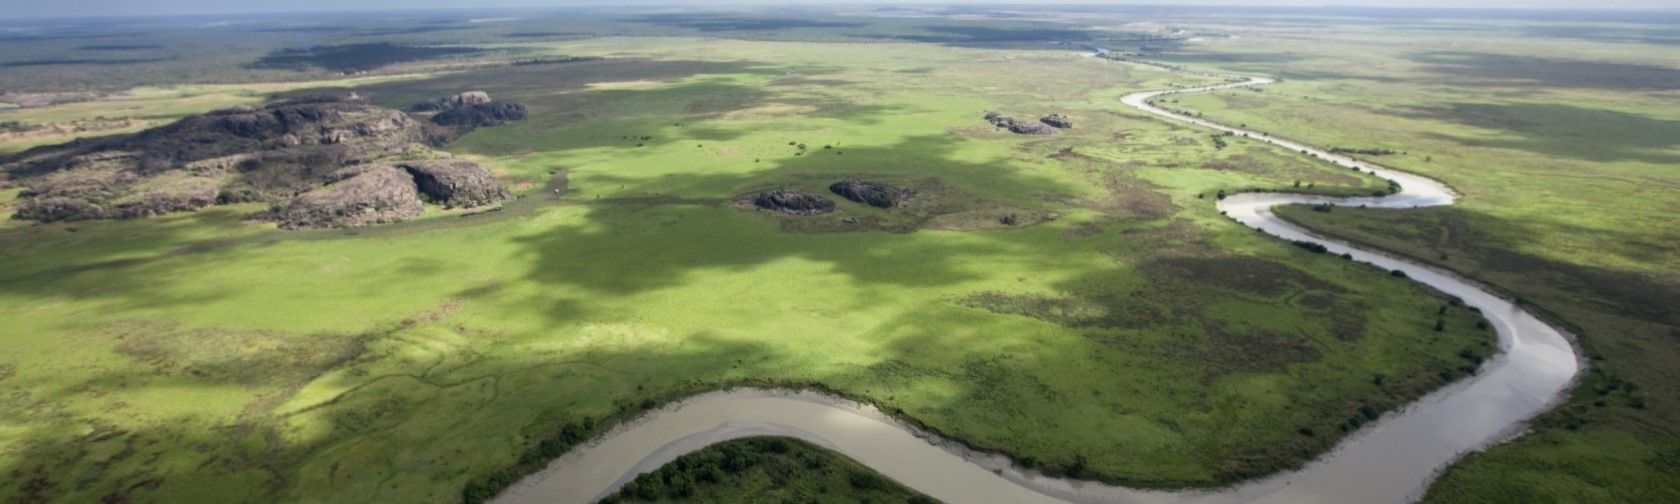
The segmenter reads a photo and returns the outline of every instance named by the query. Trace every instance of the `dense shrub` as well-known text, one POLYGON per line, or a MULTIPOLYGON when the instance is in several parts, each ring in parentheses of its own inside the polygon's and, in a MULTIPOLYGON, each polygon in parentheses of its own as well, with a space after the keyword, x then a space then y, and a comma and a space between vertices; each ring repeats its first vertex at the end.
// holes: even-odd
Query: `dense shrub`
POLYGON ((1315 242, 1302 240, 1298 240, 1293 242, 1296 246, 1314 253, 1322 254, 1328 252, 1327 246, 1315 242))

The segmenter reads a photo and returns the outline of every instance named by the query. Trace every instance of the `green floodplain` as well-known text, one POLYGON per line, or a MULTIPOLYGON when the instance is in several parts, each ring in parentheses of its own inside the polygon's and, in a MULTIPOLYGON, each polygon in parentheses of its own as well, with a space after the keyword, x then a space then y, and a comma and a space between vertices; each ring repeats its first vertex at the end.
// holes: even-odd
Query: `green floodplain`
MULTIPOLYGON (((630 16, 593 12, 435 30, 341 28, 293 19, 229 29, 247 44, 202 44, 217 33, 149 29, 97 40, 122 56, 78 57, 92 41, 55 37, 7 43, 0 65, 41 70, 0 75, 0 103, 28 93, 79 93, 63 103, 4 105, 0 152, 157 126, 191 114, 324 89, 352 90, 392 109, 471 89, 529 106, 530 120, 473 130, 439 148, 485 165, 520 197, 491 212, 428 208, 415 221, 347 230, 286 231, 250 219, 260 202, 133 220, 0 224, 0 496, 9 501, 478 501, 621 420, 688 394, 740 385, 814 387, 877 405, 901 418, 1048 473, 1156 488, 1211 487, 1301 466, 1367 421, 1473 372, 1497 347, 1480 316, 1413 282, 1265 236, 1218 215, 1218 195, 1253 189, 1367 195, 1388 183, 1281 149, 1153 118, 1117 103, 1126 92, 1214 83, 1218 79, 1086 56, 1088 44, 1187 69, 1279 76, 1276 85, 1171 97, 1171 106, 1440 179, 1464 195, 1456 207, 1412 210, 1286 208, 1279 213, 1318 231, 1450 268, 1520 299, 1577 335, 1592 365, 1570 396, 1526 435, 1454 464, 1424 496, 1428 502, 1660 502, 1680 499, 1680 336, 1680 190, 1679 27, 1619 20, 1572 24, 1553 19, 1423 18, 1381 23, 1354 15, 1190 11, 1161 13, 1066 11, 1030 21, 898 16, 873 11, 630 16), (843 200, 832 214, 799 217, 755 210, 740 198, 776 188, 812 191, 854 177, 916 189, 912 202, 887 210, 843 200), (1027 118, 1062 113, 1076 125, 1048 136, 1010 134, 985 122, 987 110, 1027 118), (301 59, 288 45, 312 28, 329 45, 301 59)), ((911 501, 922 498, 839 456, 791 440, 757 439, 711 446, 640 480, 613 499, 730 502, 757 495, 796 501, 911 501)), ((21 188, 0 190, 0 206, 16 205, 21 188)))

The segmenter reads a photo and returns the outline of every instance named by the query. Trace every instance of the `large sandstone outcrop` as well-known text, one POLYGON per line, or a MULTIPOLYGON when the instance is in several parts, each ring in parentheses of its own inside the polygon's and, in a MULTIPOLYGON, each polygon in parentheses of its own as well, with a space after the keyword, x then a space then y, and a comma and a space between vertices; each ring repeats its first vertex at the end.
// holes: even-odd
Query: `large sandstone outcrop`
POLYGON ((356 227, 407 220, 421 214, 422 206, 415 183, 407 172, 394 166, 380 164, 347 168, 334 175, 339 179, 324 186, 299 195, 274 213, 273 218, 281 228, 298 229, 334 227, 356 227))
MULTIPOLYGON (((495 204, 512 196, 484 167, 470 161, 450 159, 389 161, 397 159, 434 156, 422 143, 428 140, 427 126, 400 111, 373 106, 353 94, 297 98, 191 116, 171 124, 133 134, 76 141, 61 145, 38 148, 0 159, 0 183, 24 187, 15 206, 17 218, 44 221, 136 218, 198 209, 217 204, 268 201, 278 209, 267 214, 285 228, 350 227, 405 220, 420 214, 422 194, 449 207, 469 208, 495 204)), ((525 118, 522 105, 493 102, 484 93, 465 93, 434 101, 448 113, 467 114, 462 124, 483 125, 525 118)))
POLYGON ((451 159, 403 162, 398 165, 409 173, 419 191, 436 201, 450 207, 471 208, 498 203, 511 197, 510 192, 504 187, 483 167, 471 161, 451 159))
POLYGON ((342 167, 372 161, 416 149, 424 137, 420 124, 399 111, 373 106, 353 95, 299 98, 187 117, 174 123, 133 134, 80 140, 61 145, 36 148, 0 159, 7 184, 24 186, 17 205, 19 218, 43 221, 134 218, 195 209, 218 203, 284 199, 320 186, 342 167))

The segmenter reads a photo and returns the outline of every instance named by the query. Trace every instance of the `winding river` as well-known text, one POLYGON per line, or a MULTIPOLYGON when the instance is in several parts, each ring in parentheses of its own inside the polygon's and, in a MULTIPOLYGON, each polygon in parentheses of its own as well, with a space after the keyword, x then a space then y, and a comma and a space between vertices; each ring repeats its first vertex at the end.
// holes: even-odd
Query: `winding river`
POLYGON ((1286 240, 1311 240, 1380 268, 1404 271, 1410 278, 1461 299, 1482 312, 1496 328, 1502 352, 1484 363, 1476 375, 1451 385, 1371 423, 1304 468, 1220 489, 1175 491, 1139 490, 1091 482, 1046 477, 1016 468, 1005 456, 975 452, 892 418, 872 406, 814 392, 770 389, 734 389, 701 394, 650 412, 553 461, 546 469, 523 480, 495 499, 500 504, 592 502, 611 493, 641 473, 656 469, 677 457, 715 443, 743 437, 769 435, 793 437, 835 450, 917 491, 950 503, 1080 502, 1154 504, 1201 503, 1403 503, 1417 500, 1440 469, 1468 452, 1508 439, 1521 431, 1526 420, 1548 408, 1569 385, 1581 367, 1571 340, 1527 311, 1479 285, 1442 270, 1317 236, 1275 216, 1271 209, 1277 205, 1302 204, 1404 208, 1454 204, 1456 193, 1437 181, 1331 153, 1301 143, 1174 113, 1149 104, 1152 97, 1274 83, 1266 77, 1246 77, 1239 81, 1201 87, 1142 92, 1123 96, 1122 103, 1166 119, 1237 134, 1297 151, 1305 151, 1331 163, 1398 182, 1402 192, 1388 196, 1344 198, 1280 193, 1241 193, 1223 199, 1217 206, 1234 220, 1286 240))

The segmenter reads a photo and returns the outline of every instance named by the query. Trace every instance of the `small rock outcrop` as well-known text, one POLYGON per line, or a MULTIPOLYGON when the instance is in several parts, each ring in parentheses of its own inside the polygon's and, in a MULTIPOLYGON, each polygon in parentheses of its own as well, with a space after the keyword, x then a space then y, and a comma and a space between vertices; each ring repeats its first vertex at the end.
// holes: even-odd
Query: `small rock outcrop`
POLYGON ((417 112, 438 112, 492 102, 488 93, 481 91, 468 91, 456 95, 429 100, 412 106, 411 110, 417 112))
POLYGON ((525 120, 529 115, 525 106, 520 104, 507 102, 491 102, 462 107, 441 112, 434 116, 431 121, 440 125, 454 127, 465 127, 496 126, 509 122, 525 120))
POLYGON ((820 196, 794 191, 775 191, 756 194, 753 198, 753 204, 759 208, 797 215, 812 215, 830 212, 835 210, 837 206, 834 202, 820 196))
POLYGON ((512 194, 504 187, 482 166, 471 161, 452 159, 404 162, 397 164, 410 175, 419 192, 449 207, 470 208, 494 204, 510 198, 512 194))
POLYGON ((884 209, 895 207, 915 195, 915 190, 882 183, 865 181, 856 179, 850 179, 838 182, 829 186, 830 191, 849 200, 884 209))
POLYGON ((984 117, 989 123, 996 127, 1006 129, 1017 134, 1034 134, 1045 135, 1054 133, 1054 128, 1042 122, 1028 122, 1018 121, 1010 116, 1006 116, 994 111, 988 111, 984 117))
POLYGON ((464 128, 501 125, 509 122, 525 120, 529 115, 525 106, 517 103, 495 101, 484 91, 470 91, 455 95, 431 100, 414 105, 411 109, 416 112, 437 112, 430 118, 433 123, 447 127, 464 128))
POLYGON ((1073 124, 1070 118, 1057 114, 1051 114, 1040 118, 1041 122, 1050 126, 1061 129, 1073 128, 1073 124))
POLYGON ((1009 127, 1010 131, 1017 134, 1046 135, 1054 134, 1055 129, 1046 124, 1040 123, 1017 122, 1009 127))
POLYGON ((984 117, 986 121, 996 127, 1003 128, 1008 128, 1017 122, 1011 117, 1002 115, 1001 113, 994 111, 988 111, 984 117))
POLYGON ((335 174, 339 179, 324 186, 299 195, 273 213, 273 218, 282 229, 297 229, 340 227, 355 227, 404 221, 419 215, 423 209, 414 181, 407 172, 394 166, 381 164, 347 168, 335 174))

